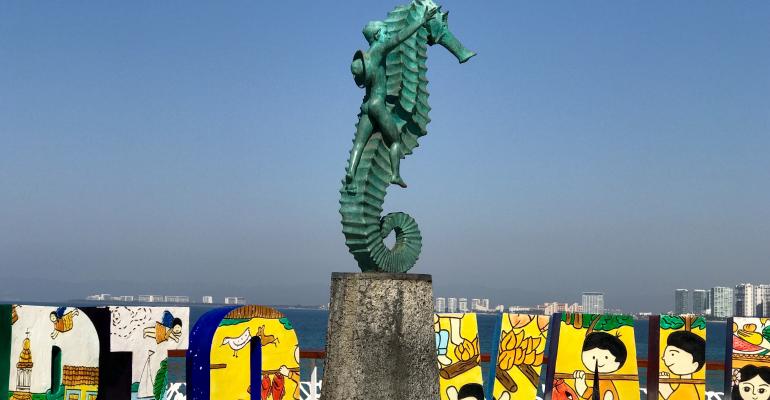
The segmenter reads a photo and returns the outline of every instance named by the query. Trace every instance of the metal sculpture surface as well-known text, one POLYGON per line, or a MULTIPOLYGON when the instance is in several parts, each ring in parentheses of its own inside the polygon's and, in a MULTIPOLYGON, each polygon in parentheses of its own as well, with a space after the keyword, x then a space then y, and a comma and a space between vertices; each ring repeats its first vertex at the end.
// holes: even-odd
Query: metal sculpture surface
POLYGON ((416 221, 406 213, 396 212, 380 218, 387 188, 391 183, 405 188, 406 184, 400 174, 400 160, 418 146, 418 138, 427 134, 428 115, 429 111, 426 73, 427 47, 438 43, 449 50, 462 64, 476 54, 465 49, 447 27, 448 12, 444 12, 431 0, 413 0, 411 4, 397 7, 389 13, 385 21, 371 21, 364 27, 363 33, 370 46, 368 50, 355 52, 351 68, 356 84, 366 90, 360 113, 340 200, 343 230, 349 250, 354 256, 362 271, 405 272, 415 265, 421 251, 422 239, 416 221), (391 249, 387 247, 383 240, 394 230, 397 241, 391 249))

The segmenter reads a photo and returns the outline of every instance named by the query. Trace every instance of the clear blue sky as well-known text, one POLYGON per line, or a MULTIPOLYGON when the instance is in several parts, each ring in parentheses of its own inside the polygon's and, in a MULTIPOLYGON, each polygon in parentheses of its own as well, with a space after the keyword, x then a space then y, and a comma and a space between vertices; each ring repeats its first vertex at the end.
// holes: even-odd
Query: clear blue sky
MULTIPOLYGON (((0 298, 42 299, 83 296, 91 291, 243 294, 256 303, 326 302, 330 272, 357 270, 343 243, 337 198, 363 92, 354 85, 348 65, 354 51, 367 45, 359 31, 368 20, 382 18, 397 2, 376 1, 168 2, 145 1, 55 2, 2 1, 0 10, 0 269, 4 278, 0 298)), ((385 211, 405 211, 417 218, 424 235, 424 252, 413 272, 433 274, 439 296, 491 296, 494 301, 525 305, 549 300, 578 301, 582 290, 605 290, 608 304, 630 310, 666 311, 672 308, 674 288, 731 285, 741 281, 770 282, 770 3, 765 1, 728 2, 610 1, 573 2, 444 1, 454 33, 479 56, 460 66, 442 47, 430 49, 429 73, 433 122, 416 152, 401 164, 409 189, 390 188, 385 211)))

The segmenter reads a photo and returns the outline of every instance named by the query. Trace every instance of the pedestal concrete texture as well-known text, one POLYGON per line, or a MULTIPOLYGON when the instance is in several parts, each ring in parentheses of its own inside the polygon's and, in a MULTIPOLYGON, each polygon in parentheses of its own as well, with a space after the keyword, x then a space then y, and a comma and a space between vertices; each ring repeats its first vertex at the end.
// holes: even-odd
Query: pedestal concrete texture
POLYGON ((439 400, 439 382, 433 326, 433 304, 432 281, 431 275, 374 273, 332 273, 331 296, 323 381, 321 399, 326 400, 370 400, 377 399, 400 400, 439 400))

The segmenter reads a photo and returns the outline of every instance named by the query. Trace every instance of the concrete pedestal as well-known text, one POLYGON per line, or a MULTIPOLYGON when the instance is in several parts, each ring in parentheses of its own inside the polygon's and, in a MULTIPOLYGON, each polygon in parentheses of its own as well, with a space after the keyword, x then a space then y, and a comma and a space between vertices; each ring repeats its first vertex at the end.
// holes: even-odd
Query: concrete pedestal
POLYGON ((372 273, 332 273, 331 296, 322 392, 322 400, 439 400, 439 383, 433 326, 433 304, 432 281, 431 275, 372 273))

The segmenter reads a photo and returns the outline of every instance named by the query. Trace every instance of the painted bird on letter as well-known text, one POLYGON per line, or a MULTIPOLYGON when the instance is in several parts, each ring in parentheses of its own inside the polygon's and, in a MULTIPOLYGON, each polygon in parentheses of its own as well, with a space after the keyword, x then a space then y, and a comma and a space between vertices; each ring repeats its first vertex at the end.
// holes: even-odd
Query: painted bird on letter
POLYGON ((221 346, 228 345, 234 352, 233 356, 237 358, 237 354, 239 350, 243 349, 250 341, 252 337, 249 327, 238 337, 225 337, 222 342, 221 346))

